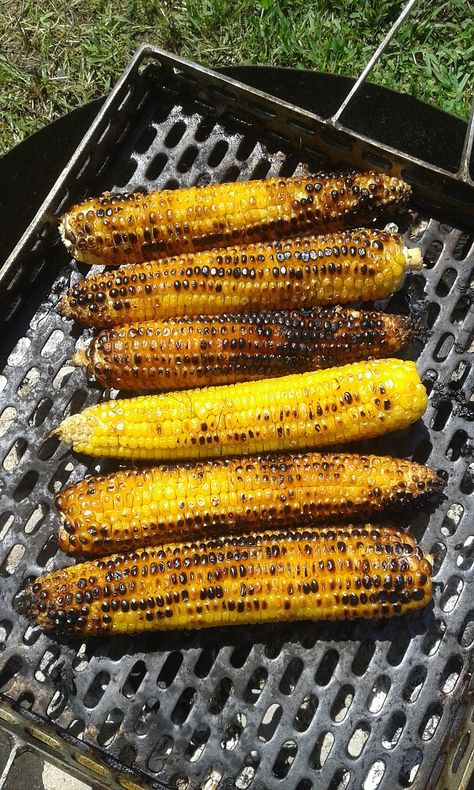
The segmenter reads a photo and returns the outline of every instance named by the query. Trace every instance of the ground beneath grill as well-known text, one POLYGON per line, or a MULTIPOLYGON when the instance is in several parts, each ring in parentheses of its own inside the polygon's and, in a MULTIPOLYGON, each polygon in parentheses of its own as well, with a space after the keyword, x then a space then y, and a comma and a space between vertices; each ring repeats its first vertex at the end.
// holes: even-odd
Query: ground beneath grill
POLYGON ((91 786, 75 778, 43 759, 41 755, 33 750, 25 744, 25 749, 20 748, 14 759, 7 777, 3 775, 9 759, 14 744, 8 733, 0 727, 0 790, 94 790, 91 786))

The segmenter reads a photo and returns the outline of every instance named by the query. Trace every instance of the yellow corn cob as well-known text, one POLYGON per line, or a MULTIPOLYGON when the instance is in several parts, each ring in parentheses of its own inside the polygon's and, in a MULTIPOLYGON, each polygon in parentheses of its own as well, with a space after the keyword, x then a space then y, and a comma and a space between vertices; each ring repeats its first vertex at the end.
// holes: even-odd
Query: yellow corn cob
POLYGON ((60 514, 59 546, 62 550, 75 554, 99 555, 175 540, 189 539, 203 532, 207 537, 233 530, 308 525, 352 518, 368 517, 389 507, 407 505, 442 488, 441 478, 430 468, 403 459, 349 454, 309 454, 284 455, 229 459, 138 470, 122 470, 105 476, 91 477, 69 486, 57 494, 55 502, 60 514))
POLYGON ((76 353, 72 359, 73 364, 84 365, 102 386, 128 390, 166 390, 253 380, 339 365, 363 359, 385 357, 397 352, 413 338, 425 334, 419 322, 402 316, 373 311, 359 311, 337 307, 290 312, 265 311, 257 314, 187 317, 123 325, 100 332, 86 348, 76 353))
POLYGON ((414 363, 390 359, 356 363, 342 367, 266 380, 103 402, 65 419, 54 433, 78 451, 89 455, 136 459, 157 459, 199 458, 298 449, 336 444, 372 437, 407 426, 423 415, 427 402, 426 390, 420 380, 414 363))
POLYGON ((426 605, 431 597, 431 565, 411 535, 387 526, 376 527, 369 524, 359 528, 331 527, 318 531, 298 530, 199 540, 193 543, 170 543, 158 548, 141 549, 130 555, 116 555, 62 569, 39 578, 24 593, 19 608, 42 628, 74 635, 104 635, 152 630, 188 629, 215 626, 297 620, 375 618, 406 613, 426 605))
POLYGON ((283 178, 194 187, 178 190, 166 190, 145 194, 105 194, 72 207, 63 217, 60 224, 60 233, 68 249, 78 260, 91 264, 135 263, 181 253, 197 251, 238 243, 293 235, 314 228, 323 230, 360 225, 380 211, 395 205, 405 205, 411 193, 410 187, 398 178, 372 172, 362 173, 320 175, 315 177, 283 178))
POLYGON ((322 304, 344 304, 385 298, 402 287, 406 272, 422 269, 422 258, 418 248, 406 249, 400 235, 378 230, 359 229, 322 236, 311 236, 293 240, 276 241, 185 255, 160 261, 125 267, 114 273, 105 271, 86 278, 68 291, 62 301, 61 311, 64 316, 73 318, 85 326, 106 327, 119 324, 187 315, 257 312, 263 309, 286 309, 307 308, 322 304))

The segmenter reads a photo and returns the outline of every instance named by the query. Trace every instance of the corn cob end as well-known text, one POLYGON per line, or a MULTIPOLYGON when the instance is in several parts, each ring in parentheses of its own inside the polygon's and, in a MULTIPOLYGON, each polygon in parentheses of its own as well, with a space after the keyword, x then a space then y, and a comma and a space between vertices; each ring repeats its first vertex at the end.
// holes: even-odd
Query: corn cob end
POLYGON ((72 227, 73 214, 67 212, 59 219, 59 231, 61 239, 68 253, 80 262, 85 263, 89 265, 102 263, 101 256, 97 254, 92 250, 81 248, 81 240, 78 241, 77 236, 72 227))
MULTIPOLYGON (((91 454, 90 441, 94 433, 94 428, 100 423, 94 415, 88 414, 84 420, 84 413, 78 413, 67 417, 61 422, 59 426, 50 432, 49 436, 54 437, 67 444, 70 444, 76 452, 87 452, 89 446, 89 454, 91 454)), ((107 426, 103 426, 104 430, 107 426)))
POLYGON ((399 315, 385 314, 384 319, 387 326, 388 334, 396 338, 397 342, 397 350, 405 347, 414 341, 422 342, 427 338, 429 331, 427 327, 422 320, 412 316, 408 317, 399 315))
POLYGON ((70 304, 70 299, 68 294, 65 294, 62 298, 59 304, 59 313, 62 317, 69 318, 74 318, 74 312, 70 304))
POLYGON ((85 347, 87 348, 82 348, 76 351, 72 356, 69 361, 73 366, 80 367, 87 367, 89 363, 89 347, 85 347))
POLYGON ((59 225, 59 231, 61 239, 65 246, 68 252, 73 249, 73 239, 71 236, 71 231, 69 226, 70 218, 67 213, 60 218, 59 225))
POLYGON ((414 272, 422 270, 424 267, 423 257, 420 248, 411 248, 403 247, 403 252, 406 262, 406 272, 414 272))

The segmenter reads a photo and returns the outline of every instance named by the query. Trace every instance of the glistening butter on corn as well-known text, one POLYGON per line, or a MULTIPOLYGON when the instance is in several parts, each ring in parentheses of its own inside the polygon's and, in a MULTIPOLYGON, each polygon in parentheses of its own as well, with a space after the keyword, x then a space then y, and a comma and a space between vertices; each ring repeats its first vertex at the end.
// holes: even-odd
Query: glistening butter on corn
POLYGON ((369 525, 361 527, 331 527, 316 531, 308 529, 203 539, 188 543, 171 543, 122 555, 116 555, 58 570, 37 579, 23 594, 18 604, 21 611, 45 630, 74 635, 93 636, 156 630, 189 629, 216 626, 300 620, 327 620, 380 617, 404 614, 426 605, 432 596, 431 566, 413 537, 394 528, 369 525))
POLYGON ((418 502, 442 488, 442 479, 428 467, 402 459, 341 453, 306 453, 234 458, 173 466, 161 466, 137 470, 125 469, 105 476, 91 477, 70 485, 56 495, 55 501, 60 515, 59 546, 71 554, 98 555, 198 536, 206 538, 234 530, 291 527, 334 522, 345 519, 374 517, 388 507, 400 507, 418 502))
POLYGON ((381 230, 360 229, 355 231, 343 231, 323 236, 310 236, 291 240, 267 242, 185 255, 123 268, 117 272, 106 271, 87 277, 67 292, 61 303, 61 313, 87 326, 102 328, 119 324, 189 315, 257 312, 263 309, 296 309, 382 299, 401 288, 407 272, 421 269, 423 264, 420 250, 405 248, 401 235, 381 230))
POLYGON ((358 172, 294 178, 278 178, 158 191, 147 194, 105 194, 72 207, 61 219, 60 232, 66 247, 78 260, 91 264, 116 264, 128 262, 136 263, 176 254, 199 251, 232 244, 293 235, 313 229, 324 230, 361 225, 377 213, 397 205, 406 206, 412 188, 398 178, 373 172, 358 172))
POLYGON ((418 321, 402 316, 367 310, 360 311, 337 307, 294 311, 266 311, 255 314, 185 317, 122 325, 102 331, 89 344, 74 355, 72 363, 86 366, 88 372, 104 387, 131 390, 166 390, 253 380, 339 365, 363 359, 391 356, 412 340, 426 334, 418 321))
POLYGON ((393 359, 383 359, 350 364, 342 367, 264 380, 108 401, 86 408, 82 413, 68 416, 53 433, 82 454, 120 458, 164 460, 213 457, 275 451, 296 450, 366 439, 406 427, 421 417, 427 405, 427 395, 413 362, 393 359))

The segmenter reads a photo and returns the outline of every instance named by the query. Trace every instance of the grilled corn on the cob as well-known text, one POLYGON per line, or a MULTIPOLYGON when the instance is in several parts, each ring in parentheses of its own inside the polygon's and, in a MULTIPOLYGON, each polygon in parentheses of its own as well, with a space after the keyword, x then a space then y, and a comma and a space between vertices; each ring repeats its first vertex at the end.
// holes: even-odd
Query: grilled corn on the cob
POLYGON ((271 238, 289 236, 315 228, 323 230, 360 225, 380 211, 408 201, 411 188, 398 178, 372 172, 355 173, 319 175, 315 177, 283 178, 213 185, 155 192, 147 194, 105 194, 72 207, 63 217, 60 224, 61 235, 68 249, 78 260, 91 264, 116 264, 128 262, 136 263, 176 254, 271 238))
POLYGON ((419 249, 406 249, 400 235, 378 230, 360 229, 352 232, 339 232, 324 236, 311 236, 293 240, 276 241, 186 255, 159 261, 126 267, 115 273, 105 271, 88 277, 70 289, 62 300, 61 312, 86 326, 103 327, 126 323, 188 315, 258 312, 262 309, 284 309, 307 308, 322 304, 343 304, 384 298, 401 288, 407 271, 414 271, 422 267, 422 259, 419 249))
POLYGON ((388 507, 409 504, 441 488, 443 482, 432 469, 403 459, 349 454, 309 454, 284 455, 229 459, 136 470, 125 469, 105 476, 89 477, 62 490, 55 499, 62 523, 59 533, 59 544, 62 550, 75 554, 98 555, 202 535, 207 537, 233 530, 309 525, 351 518, 370 517, 388 507))
POLYGON ((319 531, 299 530, 204 539, 191 543, 174 543, 88 562, 59 570, 39 578, 23 594, 20 607, 29 618, 45 629, 76 635, 104 635, 155 630, 188 629, 215 626, 298 620, 372 618, 402 614, 426 605, 431 597, 431 566, 412 536, 393 528, 366 525, 358 528, 334 527, 319 531))
POLYGON ((427 395, 413 362, 390 359, 355 363, 337 368, 258 381, 131 398, 100 403, 65 419, 54 433, 78 451, 89 455, 136 459, 157 459, 200 458, 325 446, 372 437, 407 426, 423 415, 427 402, 427 395))
POLYGON ((413 338, 425 334, 419 322, 402 316, 373 311, 359 311, 337 307, 288 312, 267 311, 256 314, 186 317, 123 325, 100 332, 86 348, 73 355, 72 363, 85 366, 102 386, 130 390, 166 390, 253 380, 339 365, 363 359, 392 356, 413 338))

